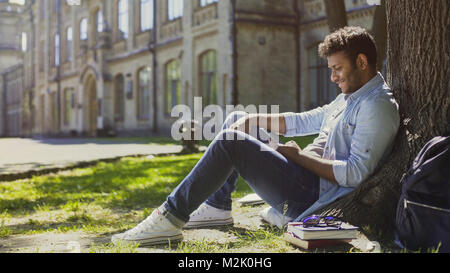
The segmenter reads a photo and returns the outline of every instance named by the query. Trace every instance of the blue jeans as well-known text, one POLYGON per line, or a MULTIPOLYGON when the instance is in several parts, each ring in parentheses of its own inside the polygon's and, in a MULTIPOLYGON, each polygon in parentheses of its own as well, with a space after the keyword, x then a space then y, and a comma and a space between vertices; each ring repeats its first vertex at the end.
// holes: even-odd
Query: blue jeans
POLYGON ((169 196, 161 208, 166 210, 166 214, 172 222, 181 227, 189 220, 189 215, 204 202, 219 209, 230 210, 232 205, 231 194, 236 188, 236 183, 239 174, 245 180, 252 190, 277 211, 291 218, 296 218, 319 198, 319 177, 308 170, 288 160, 282 155, 273 149, 262 151, 261 147, 266 144, 254 137, 239 131, 227 129, 237 120, 246 114, 242 112, 233 112, 225 121, 222 131, 218 134, 194 168, 169 196))

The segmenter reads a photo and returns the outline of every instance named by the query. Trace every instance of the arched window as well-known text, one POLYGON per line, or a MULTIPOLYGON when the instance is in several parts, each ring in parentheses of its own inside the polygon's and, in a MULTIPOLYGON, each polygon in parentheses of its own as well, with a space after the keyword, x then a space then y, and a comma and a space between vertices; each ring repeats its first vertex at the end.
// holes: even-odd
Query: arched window
POLYGON ((308 49, 308 62, 309 86, 310 98, 308 108, 312 109, 329 103, 335 99, 337 95, 337 90, 335 85, 331 81, 331 71, 328 67, 327 61, 318 55, 318 45, 314 45, 308 49))
POLYGON ((21 46, 22 52, 26 52, 28 48, 27 45, 28 45, 27 40, 27 34, 24 32, 22 32, 21 37, 21 46))
POLYGON ((124 121, 125 112, 124 83, 124 78, 122 74, 119 74, 119 75, 115 77, 114 84, 114 120, 117 122, 124 121))
POLYGON ((72 103, 73 90, 69 88, 65 88, 63 96, 64 96, 63 101, 64 108, 63 119, 64 125, 66 125, 66 126, 70 124, 72 103))
POLYGON ((137 98, 138 104, 138 118, 141 119, 149 119, 150 106, 151 74, 151 68, 149 67, 144 67, 139 70, 138 75, 138 100, 137 98))
POLYGON ((173 60, 168 62, 166 66, 166 112, 171 113, 172 108, 179 104, 181 100, 181 92, 180 69, 180 65, 178 60, 173 60))
POLYGON ((97 28, 97 33, 99 33, 103 32, 104 28, 103 15, 102 11, 99 9, 96 13, 95 18, 96 16, 97 28))
POLYGON ((66 56, 65 60, 68 61, 72 61, 72 50, 73 32, 72 27, 68 27, 66 30, 66 56))
POLYGON ((119 39, 126 39, 128 38, 129 26, 129 13, 128 15, 129 9, 128 0, 119 0, 118 3, 118 21, 119 39))
POLYGON ((218 104, 218 92, 217 69, 217 55, 215 50, 210 50, 200 55, 200 87, 201 95, 203 99, 203 105, 205 106, 213 104, 216 105, 218 104))
POLYGON ((54 50, 55 48, 54 55, 55 53, 54 60, 54 64, 55 66, 59 66, 60 64, 60 38, 59 34, 56 34, 54 38, 54 50))
POLYGON ((88 38, 88 22, 87 18, 83 18, 80 23, 80 40, 87 40, 88 38))

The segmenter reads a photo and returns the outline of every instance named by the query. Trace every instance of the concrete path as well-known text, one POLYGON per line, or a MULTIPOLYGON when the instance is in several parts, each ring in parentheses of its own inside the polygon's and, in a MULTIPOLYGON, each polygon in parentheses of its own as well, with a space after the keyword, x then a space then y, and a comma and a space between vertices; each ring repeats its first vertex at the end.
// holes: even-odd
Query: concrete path
POLYGON ((69 166, 81 162, 85 162, 128 156, 168 154, 178 153, 182 150, 182 146, 178 145, 149 144, 141 143, 131 140, 129 141, 122 139, 116 141, 113 139, 85 139, 75 138, 53 139, 31 139, 10 138, 6 139, 0 139, 0 174, 24 172, 32 170, 41 170, 44 168, 59 168, 69 166))

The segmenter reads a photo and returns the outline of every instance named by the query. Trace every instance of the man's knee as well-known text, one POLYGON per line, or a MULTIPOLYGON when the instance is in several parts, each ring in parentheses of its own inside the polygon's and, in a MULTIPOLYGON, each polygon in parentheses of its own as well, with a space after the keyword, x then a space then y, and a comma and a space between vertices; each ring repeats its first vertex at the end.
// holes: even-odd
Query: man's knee
POLYGON ((238 141, 245 141, 246 139, 246 134, 240 131, 236 130, 228 129, 224 129, 216 136, 216 140, 219 141, 223 141, 228 143, 226 144, 230 144, 233 145, 238 141))

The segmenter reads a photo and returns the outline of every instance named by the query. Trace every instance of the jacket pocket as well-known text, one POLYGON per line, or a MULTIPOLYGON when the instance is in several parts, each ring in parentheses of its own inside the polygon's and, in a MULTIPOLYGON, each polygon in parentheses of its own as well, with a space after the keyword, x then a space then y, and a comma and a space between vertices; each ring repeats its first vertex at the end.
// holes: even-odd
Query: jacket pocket
POLYGON ((343 122, 342 125, 342 131, 344 135, 347 135, 352 136, 354 133, 356 126, 352 124, 347 122, 343 122))

